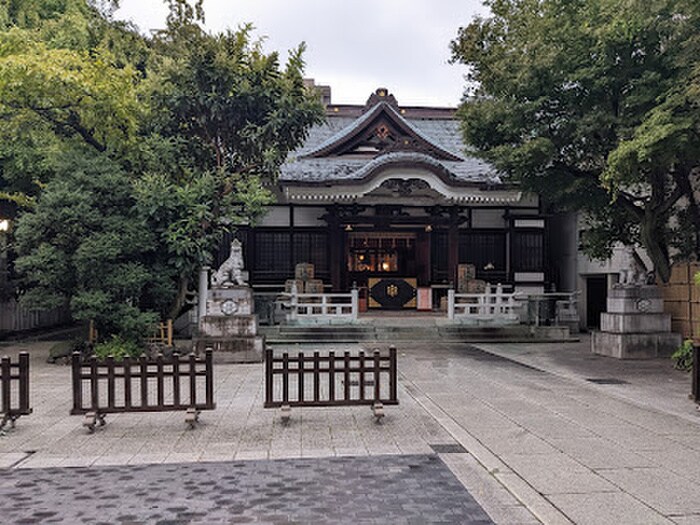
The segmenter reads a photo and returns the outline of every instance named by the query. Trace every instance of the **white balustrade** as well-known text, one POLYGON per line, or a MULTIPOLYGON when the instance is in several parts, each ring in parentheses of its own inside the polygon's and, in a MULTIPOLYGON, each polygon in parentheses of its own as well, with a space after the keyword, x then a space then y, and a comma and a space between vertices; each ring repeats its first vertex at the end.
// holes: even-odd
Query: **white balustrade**
POLYGON ((477 294, 458 294, 452 289, 448 291, 448 319, 462 322, 472 322, 476 324, 511 324, 519 322, 519 309, 521 305, 517 301, 516 293, 505 293, 501 284, 494 287, 489 285, 485 293, 477 294))
POLYGON ((286 319, 291 323, 314 323, 353 322, 357 321, 359 306, 359 297, 358 290, 354 289, 349 293, 320 293, 316 294, 310 293, 299 294, 294 292, 282 295, 284 305, 290 309, 286 319))

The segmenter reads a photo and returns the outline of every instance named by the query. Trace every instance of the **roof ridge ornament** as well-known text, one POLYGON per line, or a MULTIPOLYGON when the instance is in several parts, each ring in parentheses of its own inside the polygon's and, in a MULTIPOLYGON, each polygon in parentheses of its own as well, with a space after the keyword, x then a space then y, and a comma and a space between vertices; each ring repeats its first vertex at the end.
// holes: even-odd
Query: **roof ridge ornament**
POLYGON ((399 107, 398 103, 394 95, 389 93, 388 89, 383 87, 379 87, 375 92, 371 94, 366 103, 362 113, 364 113, 370 110, 379 103, 384 102, 398 111, 399 107))

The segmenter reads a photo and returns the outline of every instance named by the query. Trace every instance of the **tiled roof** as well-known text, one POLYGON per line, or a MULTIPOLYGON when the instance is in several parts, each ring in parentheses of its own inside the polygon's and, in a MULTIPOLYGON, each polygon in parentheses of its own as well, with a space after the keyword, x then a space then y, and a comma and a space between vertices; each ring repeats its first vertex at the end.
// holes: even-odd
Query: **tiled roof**
POLYGON ((303 183, 328 183, 361 179, 376 167, 398 161, 405 163, 413 160, 424 163, 431 163, 446 170, 459 181, 478 183, 486 182, 493 183, 500 182, 500 177, 492 166, 479 159, 466 155, 458 121, 445 119, 415 119, 405 118, 385 103, 380 103, 397 118, 405 122, 418 136, 462 160, 458 161, 438 160, 421 153, 397 152, 383 154, 373 158, 362 158, 347 156, 310 157, 366 124, 378 111, 376 107, 357 118, 329 115, 324 123, 311 129, 307 140, 303 146, 291 154, 281 169, 280 182, 288 184, 296 182, 303 183))

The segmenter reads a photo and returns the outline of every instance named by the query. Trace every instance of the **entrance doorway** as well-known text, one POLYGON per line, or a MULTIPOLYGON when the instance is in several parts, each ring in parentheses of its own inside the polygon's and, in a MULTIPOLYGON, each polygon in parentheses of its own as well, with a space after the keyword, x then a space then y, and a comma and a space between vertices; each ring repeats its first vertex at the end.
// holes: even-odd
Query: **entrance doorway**
POLYGON ((607 283, 607 275, 598 275, 594 276, 590 276, 586 278, 586 293, 587 315, 587 328, 600 328, 600 317, 601 313, 605 312, 607 307, 607 292, 608 288, 607 283))
POLYGON ((416 307, 417 266, 417 234, 413 232, 390 232, 352 232, 348 234, 347 251, 347 268, 349 279, 360 288, 362 297, 370 308, 396 309, 416 307))

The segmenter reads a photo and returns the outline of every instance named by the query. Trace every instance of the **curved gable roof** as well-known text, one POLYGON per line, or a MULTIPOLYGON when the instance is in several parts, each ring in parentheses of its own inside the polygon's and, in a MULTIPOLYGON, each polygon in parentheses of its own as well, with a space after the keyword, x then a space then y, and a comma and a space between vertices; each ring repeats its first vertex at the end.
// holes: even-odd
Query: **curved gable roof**
POLYGON ((482 160, 465 154, 466 147, 462 141, 460 127, 451 110, 432 108, 407 108, 400 110, 392 95, 378 96, 379 91, 368 100, 367 106, 342 106, 342 111, 338 112, 338 106, 329 106, 326 121, 310 130, 308 138, 303 146, 290 154, 287 160, 282 166, 279 181, 283 186, 298 185, 330 185, 351 183, 375 175, 377 166, 388 167, 393 163, 405 168, 412 158, 417 165, 430 166, 434 172, 441 173, 445 182, 452 185, 475 184, 498 184, 502 181, 495 168, 482 160), (378 134, 384 125, 390 133, 390 141, 382 141, 378 134), (377 145, 376 149, 367 146, 377 145))
POLYGON ((381 101, 370 110, 366 112, 349 125, 305 154, 305 157, 312 157, 317 158, 333 156, 346 152, 362 137, 374 131, 374 126, 383 120, 389 121, 403 135, 412 139, 412 147, 426 152, 437 159, 460 162, 462 158, 445 149, 425 135, 417 128, 412 125, 387 102, 381 101))

